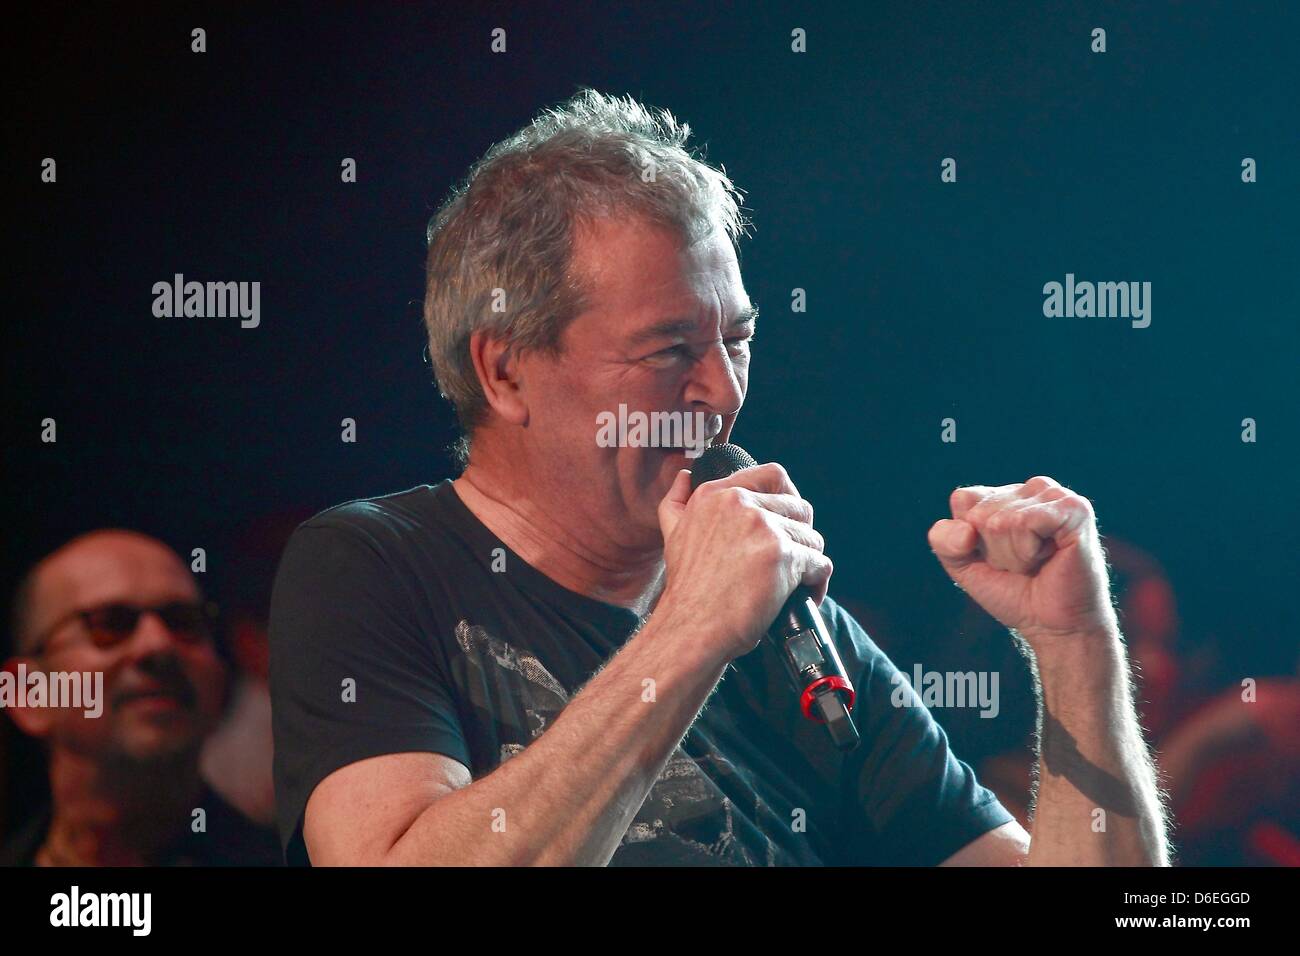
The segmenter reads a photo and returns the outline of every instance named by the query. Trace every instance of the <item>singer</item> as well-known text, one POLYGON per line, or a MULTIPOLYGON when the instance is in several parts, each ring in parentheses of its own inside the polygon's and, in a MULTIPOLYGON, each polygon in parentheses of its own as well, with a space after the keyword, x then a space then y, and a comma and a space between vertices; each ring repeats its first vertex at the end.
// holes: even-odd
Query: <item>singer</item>
POLYGON ((687 449, 597 442, 593 422, 620 409, 706 415, 706 444, 728 443, 746 394, 757 315, 741 281, 736 246, 748 228, 730 179, 686 150, 689 129, 666 112, 585 90, 488 151, 429 224, 425 320, 432 368, 463 429, 460 478, 336 506, 300 526, 287 547, 275 584, 271 628, 276 791, 280 834, 288 863, 324 865, 714 865, 1155 864, 1165 862, 1163 823, 1152 768, 1134 718, 1127 673, 1090 505, 1051 480, 957 490, 929 542, 953 580, 1011 629, 1036 661, 1042 684, 1040 777, 1033 840, 949 748, 947 736, 924 706, 893 706, 896 668, 827 591, 833 569, 807 503, 780 464, 764 463, 692 487, 687 449), (859 747, 843 753, 801 711, 765 632, 797 586, 812 594, 855 689, 859 747))

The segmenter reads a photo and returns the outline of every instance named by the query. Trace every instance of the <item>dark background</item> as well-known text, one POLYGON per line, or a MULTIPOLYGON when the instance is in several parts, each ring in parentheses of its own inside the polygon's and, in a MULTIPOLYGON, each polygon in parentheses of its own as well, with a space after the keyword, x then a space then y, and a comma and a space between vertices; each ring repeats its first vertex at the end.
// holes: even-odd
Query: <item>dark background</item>
MULTIPOLYGON (((184 554, 205 547, 213 597, 258 587, 223 558, 243 528, 264 514, 320 508, 452 476, 453 419, 421 360, 424 226, 449 188, 489 146, 583 85, 672 109, 743 189, 757 232, 741 249, 746 287, 763 312, 746 407, 733 437, 760 459, 784 462, 816 512, 837 567, 831 593, 859 603, 866 626, 903 668, 1017 666, 1006 634, 978 624, 929 552, 925 536, 954 486, 1050 475, 1094 501, 1102 530, 1155 556, 1175 589, 1192 694, 1296 669, 1297 225, 1296 7, 1291 4, 907 4, 650 6, 640 11, 484 4, 473 9, 309 4, 230 10, 49 7, 10 28, 7 178, 15 186, 4 377, 14 396, 6 416, 4 586, 74 532, 116 524, 156 533, 184 554), (179 271, 188 279, 262 282, 261 327, 241 330, 238 319, 153 318, 151 286, 179 271), (1044 318, 1042 286, 1070 272, 1080 280, 1151 281, 1152 325, 1139 330, 1123 319, 1044 318), (808 54, 790 53, 791 28, 808 30, 808 54), (38 180, 44 156, 58 160, 58 184, 38 180), (342 157, 357 159, 358 183, 339 182, 342 157), (940 443, 940 419, 956 418, 958 443, 940 443), (957 158, 958 183, 941 184, 939 162, 957 158), (206 28, 208 52, 191 54, 189 30, 206 28), (505 27, 509 52, 491 54, 489 32, 505 27), (40 443, 42 418, 57 419, 58 443, 40 443), (1107 29, 1108 53, 1089 52, 1094 26, 1107 29), (340 442, 341 418, 357 420, 358 443, 340 442), (1244 156, 1258 160, 1258 183, 1240 182, 1244 156), (808 312, 790 313, 793 287, 807 289, 808 312), (1258 421, 1258 443, 1239 440, 1244 417, 1258 421)), ((1022 685, 997 722, 943 714, 959 755, 977 757, 1022 740, 1033 708, 1022 685)))

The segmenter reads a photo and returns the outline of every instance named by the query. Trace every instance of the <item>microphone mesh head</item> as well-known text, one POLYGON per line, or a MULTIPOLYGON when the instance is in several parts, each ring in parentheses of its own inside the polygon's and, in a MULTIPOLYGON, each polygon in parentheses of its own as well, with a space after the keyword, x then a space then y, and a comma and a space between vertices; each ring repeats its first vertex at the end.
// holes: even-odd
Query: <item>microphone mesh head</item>
POLYGON ((728 443, 708 447, 698 458, 691 470, 691 479, 692 491, 704 482, 725 477, 739 470, 757 465, 756 460, 740 446, 728 443))

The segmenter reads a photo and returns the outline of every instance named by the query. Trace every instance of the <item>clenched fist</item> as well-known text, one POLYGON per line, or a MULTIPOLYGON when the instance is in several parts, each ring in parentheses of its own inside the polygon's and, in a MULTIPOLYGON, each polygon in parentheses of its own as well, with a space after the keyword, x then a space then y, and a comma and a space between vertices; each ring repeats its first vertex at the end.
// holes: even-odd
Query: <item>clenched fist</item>
POLYGON ((953 581, 1002 624, 1015 630, 1032 645, 1058 637, 1084 635, 1117 628, 1092 503, 1053 480, 1039 475, 1021 483, 998 486, 969 486, 956 489, 950 497, 951 519, 939 519, 928 532, 928 543, 953 581))
POLYGON ((711 647, 727 661, 753 650, 791 593, 801 584, 808 587, 819 605, 825 596, 834 565, 824 553, 825 539, 812 527, 812 505, 801 497, 782 465, 769 463, 739 470, 726 477, 704 482, 692 493, 690 472, 682 470, 660 505, 659 516, 665 540, 666 585, 658 605, 689 620, 708 621, 711 647))

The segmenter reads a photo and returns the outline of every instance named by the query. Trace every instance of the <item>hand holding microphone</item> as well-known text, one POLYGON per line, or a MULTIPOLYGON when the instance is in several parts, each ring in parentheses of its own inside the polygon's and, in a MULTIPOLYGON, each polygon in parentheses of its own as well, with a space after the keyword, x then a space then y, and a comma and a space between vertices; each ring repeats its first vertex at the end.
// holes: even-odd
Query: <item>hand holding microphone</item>
MULTIPOLYGON (((796 585, 807 584, 819 600, 824 596, 834 566, 822 552, 825 541, 812 527, 812 507, 802 499, 781 466, 773 463, 747 469, 704 484, 692 491, 692 473, 682 471, 658 509, 665 542, 666 585, 658 604, 710 622, 710 632, 716 636, 719 659, 729 661, 753 650, 796 585)), ((707 462, 704 455, 693 464, 697 476, 707 462)))
POLYGON ((772 462, 761 466, 739 446, 724 444, 706 449, 689 473, 681 472, 658 509, 665 542, 666 587, 658 605, 710 622, 708 633, 716 636, 718 654, 727 661, 752 651, 766 634, 780 653, 805 718, 826 723, 837 746, 845 750, 859 739, 849 714, 855 694, 817 607, 825 596, 834 565, 824 554, 824 539, 812 527, 812 506, 800 497, 784 468, 772 462))

